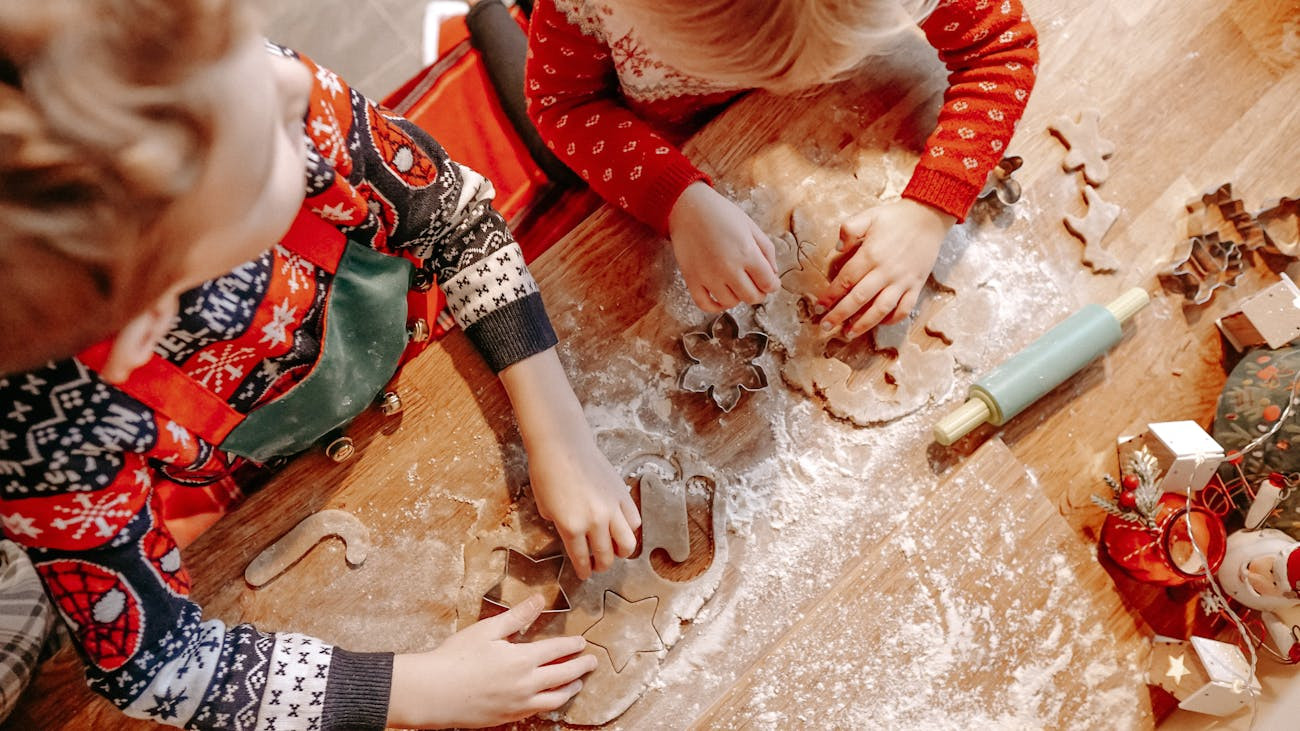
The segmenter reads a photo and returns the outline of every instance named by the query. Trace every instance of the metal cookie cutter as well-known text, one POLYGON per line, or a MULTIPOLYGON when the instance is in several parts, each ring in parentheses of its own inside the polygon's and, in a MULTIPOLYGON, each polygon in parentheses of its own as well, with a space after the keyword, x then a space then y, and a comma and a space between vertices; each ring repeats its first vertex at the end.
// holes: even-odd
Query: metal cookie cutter
POLYGON ((740 400, 742 391, 757 391, 768 387, 768 378, 761 366, 754 362, 765 352, 768 342, 768 335, 758 331, 741 334, 738 323, 729 312, 725 312, 713 321, 708 331, 688 332, 681 336, 683 348, 690 362, 680 376, 679 385, 683 390, 694 393, 708 392, 715 404, 725 412, 730 412, 740 400))
POLYGON ((563 554, 536 559, 512 548, 506 548, 507 553, 504 571, 501 580, 483 595, 483 599, 494 605, 507 609, 511 608, 540 592, 547 603, 543 613, 567 612, 572 609, 559 579, 566 559, 563 554))
POLYGON ((993 197, 1004 206, 1009 206, 1015 203, 1020 199, 1022 192, 1019 182, 1012 178, 1012 174, 1022 166, 1024 160, 1017 155, 1003 158, 987 177, 985 186, 979 194, 977 198, 984 199, 993 197))

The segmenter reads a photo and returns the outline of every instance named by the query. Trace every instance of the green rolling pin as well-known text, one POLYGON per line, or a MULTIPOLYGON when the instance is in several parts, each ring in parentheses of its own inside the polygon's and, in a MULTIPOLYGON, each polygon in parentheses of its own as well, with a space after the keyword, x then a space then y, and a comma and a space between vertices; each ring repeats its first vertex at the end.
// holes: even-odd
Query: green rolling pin
POLYGON ((972 384, 967 401, 936 424, 934 428, 935 442, 948 446, 986 421, 996 426, 1002 425, 1118 343, 1122 336, 1121 325, 1148 304, 1149 296, 1142 288, 1132 288, 1107 305, 1089 304, 1044 334, 1017 354, 972 384))

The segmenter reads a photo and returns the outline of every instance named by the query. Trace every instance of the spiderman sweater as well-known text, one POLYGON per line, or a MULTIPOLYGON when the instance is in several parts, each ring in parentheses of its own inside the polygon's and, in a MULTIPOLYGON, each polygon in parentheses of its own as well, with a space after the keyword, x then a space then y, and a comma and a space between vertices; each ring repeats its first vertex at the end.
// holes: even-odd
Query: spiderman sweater
MULTIPOLYGON (((601 0, 542 0, 537 3, 530 24, 525 79, 528 112, 549 148, 605 199, 666 235, 670 212, 684 188, 707 177, 675 147, 713 113, 746 90, 686 74, 649 49, 618 3, 601 0)), ((949 84, 938 120, 903 195, 964 219, 1010 139, 1034 83, 1038 56, 1036 31, 1024 13, 1020 0, 942 0, 920 27, 949 70, 949 84)))
MULTIPOLYGON (((87 664, 88 684, 131 716, 188 728, 237 729, 355 729, 385 726, 393 657, 386 653, 354 653, 299 634, 262 632, 249 625, 227 626, 188 599, 190 583, 176 543, 160 518, 156 488, 166 480, 192 485, 225 478, 239 462, 164 414, 135 401, 74 358, 0 378, 0 515, 5 535, 26 547, 87 664)), ((556 341, 536 286, 502 218, 490 207, 491 183, 450 160, 440 146, 415 126, 374 106, 325 69, 301 58, 315 78, 304 129, 308 153, 305 208, 382 253, 405 257, 436 276, 460 325, 495 371, 553 346, 556 341)), ((230 272, 182 295, 178 320, 154 351, 244 414, 302 380, 321 350, 324 305, 333 277, 278 245, 230 272)), ((268 45, 269 52, 300 58, 286 49, 268 45)))

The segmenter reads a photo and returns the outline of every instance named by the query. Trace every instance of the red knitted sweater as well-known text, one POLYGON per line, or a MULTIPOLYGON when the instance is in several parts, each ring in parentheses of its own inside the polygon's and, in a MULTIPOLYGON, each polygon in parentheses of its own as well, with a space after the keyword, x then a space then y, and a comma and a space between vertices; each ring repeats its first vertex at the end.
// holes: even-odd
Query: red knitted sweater
MULTIPOLYGON (((745 91, 683 74, 648 52, 613 7, 600 0, 538 0, 531 21, 525 82, 528 111, 549 147, 604 198, 666 235, 671 208, 688 184, 709 178, 689 161, 677 147, 709 113, 745 91)), ((903 195, 964 219, 990 172, 1000 159, 1033 87, 1038 53, 1036 33, 1018 0, 944 0, 920 26, 951 73, 938 123, 903 195)))

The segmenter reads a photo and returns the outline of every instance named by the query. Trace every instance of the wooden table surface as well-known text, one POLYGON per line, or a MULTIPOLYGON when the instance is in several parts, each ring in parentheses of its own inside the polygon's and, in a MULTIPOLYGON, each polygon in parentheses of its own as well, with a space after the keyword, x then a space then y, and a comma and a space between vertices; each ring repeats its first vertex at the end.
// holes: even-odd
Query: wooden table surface
MULTIPOLYGON (((1257 270, 1203 308, 1185 309, 1154 282, 1185 229, 1184 201, 1205 188, 1229 181, 1252 210, 1269 198, 1300 192, 1300 168, 1292 157, 1300 131, 1297 2, 1112 0, 1028 1, 1043 47, 1039 81, 1009 153, 1023 156, 1024 199, 1011 216, 975 216, 979 239, 1034 264, 1009 269, 999 347, 982 365, 990 367, 1078 306, 1141 285, 1156 296, 1114 351, 999 431, 986 427, 948 451, 929 443, 929 426, 962 396, 958 387, 904 420, 864 429, 830 417, 813 400, 785 386, 770 361, 772 386, 723 416, 698 396, 671 388, 684 360, 676 339, 708 321, 690 306, 664 244, 620 213, 603 208, 532 265, 563 343, 560 354, 597 429, 637 429, 669 448, 689 449, 724 475, 721 498, 731 511, 729 564, 718 590, 667 657, 655 686, 616 723, 624 727, 959 726, 1144 727, 1152 722, 1140 671, 1145 639, 1134 610, 1124 607, 1091 553, 1100 514, 1087 503, 1102 473, 1114 471, 1114 438, 1154 421, 1209 418, 1225 373, 1214 318, 1268 275, 1257 270), (1082 245, 1061 227, 1061 215, 1083 211, 1075 176, 1060 170, 1064 149, 1045 129, 1057 116, 1089 107, 1101 110, 1103 131, 1118 146, 1102 194, 1124 208, 1105 245, 1124 262, 1118 274, 1095 276, 1078 264, 1082 245)), ((184 552, 206 616, 313 634, 358 651, 430 648, 454 630, 465 543, 476 533, 501 524, 528 477, 503 390, 458 332, 427 351, 401 377, 405 414, 392 420, 368 413, 354 428, 360 457, 338 466, 318 455, 302 457, 184 552), (370 526, 376 547, 361 570, 343 570, 341 546, 325 543, 272 585, 252 591, 240 577, 250 558, 307 514, 328 507, 349 509, 370 526)), ((754 201, 755 162, 782 145, 832 165, 871 140, 863 132, 879 117, 903 115, 902 139, 919 145, 943 85, 942 68, 917 38, 859 80, 793 101, 756 93, 738 102, 687 146, 736 200, 754 201)), ((6 728, 133 728, 148 725, 122 717, 83 686, 77 658, 67 651, 49 662, 6 728)))

